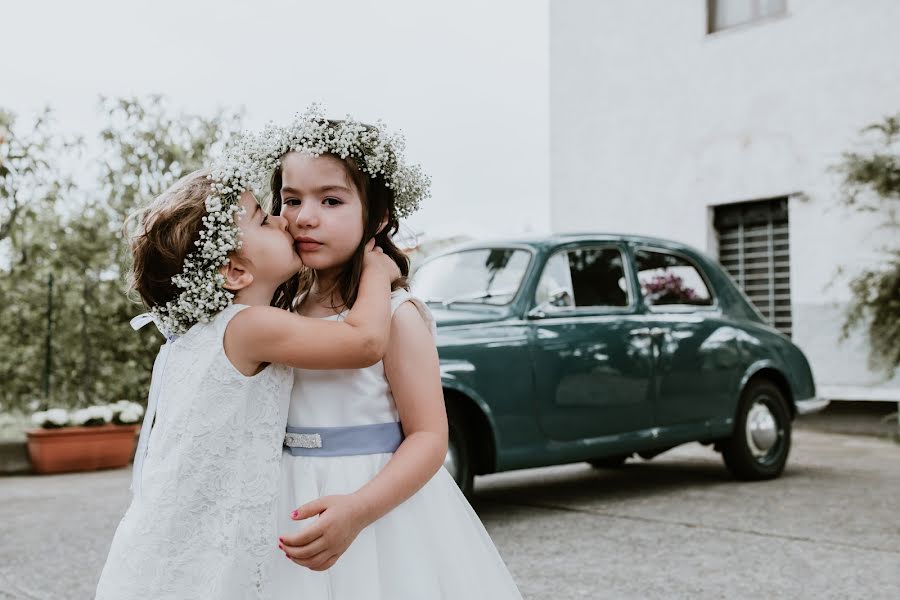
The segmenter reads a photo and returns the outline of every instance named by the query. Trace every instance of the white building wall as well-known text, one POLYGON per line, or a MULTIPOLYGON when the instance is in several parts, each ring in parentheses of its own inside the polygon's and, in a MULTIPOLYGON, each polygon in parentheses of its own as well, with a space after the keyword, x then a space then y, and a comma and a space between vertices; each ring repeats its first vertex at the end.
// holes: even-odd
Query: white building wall
POLYGON ((862 333, 843 343, 837 342, 848 295, 847 276, 837 276, 839 265, 851 273, 877 260, 890 232, 878 227, 885 215, 864 215, 839 207, 839 178, 828 169, 858 143, 860 128, 900 109, 900 3, 896 0, 788 0, 788 15, 706 35, 706 0, 553 0, 550 4, 550 71, 551 226, 559 232, 590 230, 647 234, 679 240, 717 254, 710 215, 712 205, 789 195, 793 337, 810 358, 821 394, 836 399, 900 399, 900 375, 889 382, 867 367, 868 348, 862 333))

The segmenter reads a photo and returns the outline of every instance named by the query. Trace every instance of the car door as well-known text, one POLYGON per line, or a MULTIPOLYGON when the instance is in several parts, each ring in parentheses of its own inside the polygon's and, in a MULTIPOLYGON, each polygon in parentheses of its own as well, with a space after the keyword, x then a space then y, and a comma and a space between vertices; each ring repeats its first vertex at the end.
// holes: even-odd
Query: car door
POLYGON ((532 331, 532 355, 539 423, 543 432, 549 439, 563 441, 604 436, 652 427, 652 358, 649 331, 642 321, 624 247, 617 244, 590 243, 565 246, 552 253, 545 262, 536 289, 529 320, 532 331))
POLYGON ((662 427, 705 423, 710 418, 724 416, 724 411, 734 403, 727 398, 734 388, 740 365, 738 341, 742 334, 723 317, 712 287, 700 266, 687 255, 674 250, 637 244, 633 249, 635 267, 647 324, 651 328, 655 357, 655 372, 654 410, 657 426, 662 427))

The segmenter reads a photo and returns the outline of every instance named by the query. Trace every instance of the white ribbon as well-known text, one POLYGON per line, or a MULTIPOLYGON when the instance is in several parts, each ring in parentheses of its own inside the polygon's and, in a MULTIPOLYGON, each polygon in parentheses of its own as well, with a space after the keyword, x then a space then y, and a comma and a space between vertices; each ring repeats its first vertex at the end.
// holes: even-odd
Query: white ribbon
POLYGON ((150 313, 144 313, 133 318, 130 323, 134 330, 138 330, 153 321, 162 335, 166 338, 166 342, 161 348, 154 363, 148 400, 147 409, 141 426, 138 443, 134 460, 131 489, 135 498, 140 498, 143 466, 147 452, 150 433, 158 407, 162 384, 162 378, 171 348, 171 343, 176 340, 177 336, 168 334, 160 325, 150 313))

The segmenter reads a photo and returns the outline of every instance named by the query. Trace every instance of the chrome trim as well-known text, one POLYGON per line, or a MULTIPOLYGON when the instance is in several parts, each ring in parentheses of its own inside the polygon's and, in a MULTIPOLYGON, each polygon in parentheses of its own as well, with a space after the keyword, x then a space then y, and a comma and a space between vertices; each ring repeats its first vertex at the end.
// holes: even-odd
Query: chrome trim
POLYGON ((826 408, 830 404, 830 400, 828 399, 817 397, 795 401, 796 410, 798 415, 805 415, 818 412, 826 408))
POLYGON ((764 458, 776 444, 780 437, 780 433, 775 419, 767 405, 762 402, 755 402, 748 412, 745 424, 745 433, 748 447, 755 458, 764 458))
POLYGON ((474 372, 476 369, 472 363, 466 362, 455 362, 451 363, 440 363, 439 368, 441 376, 451 373, 458 372, 474 372))

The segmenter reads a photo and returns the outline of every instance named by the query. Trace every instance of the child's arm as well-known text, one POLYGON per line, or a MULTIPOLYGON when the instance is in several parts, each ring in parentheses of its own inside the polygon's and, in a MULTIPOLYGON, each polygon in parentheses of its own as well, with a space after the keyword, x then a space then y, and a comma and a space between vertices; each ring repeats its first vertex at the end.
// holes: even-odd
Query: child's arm
POLYGON ((367 252, 356 303, 343 321, 338 322, 300 316, 281 309, 267 306, 252 306, 238 313, 227 326, 224 341, 226 355, 243 374, 252 375, 267 363, 281 363, 294 367, 310 369, 346 369, 367 367, 381 360, 387 348, 391 320, 390 307, 391 282, 399 276, 399 270, 393 260, 383 254, 379 247, 367 252))
POLYGON ((291 518, 299 520, 320 514, 318 521, 297 534, 282 537, 282 549, 296 563, 314 570, 329 569, 349 546, 361 530, 393 509, 411 496, 430 480, 442 465, 446 454, 448 429, 440 377, 438 355, 431 332, 414 306, 407 302, 398 307, 392 320, 389 348, 384 358, 385 370, 401 419, 406 437, 386 466, 368 483, 353 494, 323 497, 299 508, 291 518))

